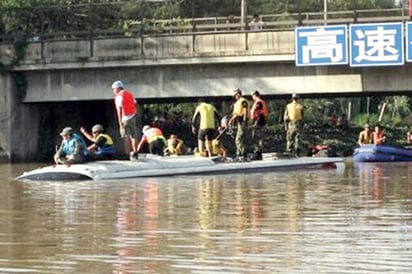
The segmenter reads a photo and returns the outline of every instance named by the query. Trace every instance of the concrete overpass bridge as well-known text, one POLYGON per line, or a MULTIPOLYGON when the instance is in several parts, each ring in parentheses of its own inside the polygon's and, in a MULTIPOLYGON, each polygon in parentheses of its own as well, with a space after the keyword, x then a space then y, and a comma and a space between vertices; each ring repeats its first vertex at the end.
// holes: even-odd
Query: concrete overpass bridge
MULTIPOLYGON (((52 136, 54 143, 61 141, 55 137, 60 128, 67 125, 80 126, 86 116, 92 120, 87 123, 102 123, 111 131, 116 131, 112 98, 111 83, 120 78, 141 102, 151 102, 192 99, 198 97, 229 98, 236 87, 248 93, 256 88, 269 97, 282 97, 295 92, 311 96, 335 96, 389 93, 408 93, 412 83, 411 77, 412 67, 409 63, 403 66, 386 68, 351 68, 347 66, 295 67, 295 43, 293 30, 272 29, 257 31, 246 31, 241 29, 237 31, 224 31, 182 32, 154 35, 124 35, 83 39, 67 37, 55 40, 29 41, 24 59, 12 72, 22 74, 28 85, 24 93, 19 93, 14 84, 12 73, 6 73, 1 76, 0 117, 0 146, 9 154, 12 161, 33 160, 43 146, 47 147, 51 141, 44 141, 52 136)), ((10 62, 15 54, 13 44, 0 44, 0 60, 4 63, 10 62)))
MULTIPOLYGON (((383 68, 352 68, 345 66, 295 67, 294 31, 260 31, 252 32, 197 34, 186 34, 149 37, 123 37, 106 39, 53 41, 40 43, 29 43, 24 60, 14 71, 24 72, 28 83, 26 94, 22 98, 22 103, 37 103, 61 101, 104 100, 112 98, 110 86, 114 79, 121 79, 126 83, 128 88, 137 92, 136 96, 141 99, 145 99, 228 96, 235 87, 247 91, 257 89, 266 95, 279 96, 295 92, 310 95, 324 95, 340 93, 364 93, 409 91, 411 85, 410 74, 411 66, 407 64, 399 67, 383 68)), ((7 59, 7 53, 14 53, 10 44, 8 48, 2 47, 2 60, 7 59)))

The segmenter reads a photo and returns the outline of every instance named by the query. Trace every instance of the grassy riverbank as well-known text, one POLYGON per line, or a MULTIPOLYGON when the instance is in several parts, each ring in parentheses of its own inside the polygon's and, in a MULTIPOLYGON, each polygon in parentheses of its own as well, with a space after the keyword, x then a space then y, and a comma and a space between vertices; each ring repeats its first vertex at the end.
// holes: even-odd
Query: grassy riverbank
MULTIPOLYGON (((333 127, 329 125, 320 125, 316 123, 306 123, 302 132, 300 140, 301 156, 307 155, 311 154, 310 146, 321 145, 328 145, 332 152, 338 156, 345 157, 352 155, 353 152, 357 145, 358 136, 360 131, 364 130, 360 127, 352 126, 347 128, 333 127)), ((265 151, 276 151, 281 152, 285 150, 286 144, 286 134, 284 129, 280 127, 268 127, 265 142, 265 151)), ((387 144, 397 146, 406 146, 406 128, 399 128, 393 129, 384 126, 384 131, 387 138, 387 144)))
MULTIPOLYGON (((357 146, 358 137, 363 128, 358 126, 352 125, 346 128, 334 127, 327 124, 321 124, 314 122, 306 122, 302 131, 300 141, 300 155, 303 156, 311 155, 311 151, 310 147, 318 145, 325 145, 329 147, 332 155, 343 157, 351 156, 354 150, 357 146)), ((264 141, 264 153, 271 152, 285 152, 286 144, 286 133, 281 123, 276 125, 271 125, 266 127, 264 141)), ((382 126, 387 137, 386 142, 388 145, 401 146, 406 146, 406 127, 398 127, 392 128, 386 125, 382 126)), ((196 136, 190 132, 189 128, 186 129, 174 131, 185 143, 189 148, 194 149, 197 145, 196 136)), ((235 156, 235 129, 232 136, 224 135, 221 140, 228 151, 229 156, 235 156)), ((246 139, 248 153, 253 151, 251 136, 251 127, 246 139)), ((168 138, 168 132, 164 135, 168 138)))
MULTIPOLYGON (((344 157, 349 156, 352 154, 355 147, 360 129, 351 127, 343 129, 338 127, 333 127, 326 125, 320 125, 313 123, 305 124, 301 134, 299 146, 300 156, 304 156, 311 155, 312 152, 311 147, 319 145, 328 146, 333 154, 344 157)), ((286 133, 282 126, 269 126, 267 128, 264 143, 264 152, 285 152, 286 144, 286 133)), ((253 142, 250 139, 248 143, 253 142)))

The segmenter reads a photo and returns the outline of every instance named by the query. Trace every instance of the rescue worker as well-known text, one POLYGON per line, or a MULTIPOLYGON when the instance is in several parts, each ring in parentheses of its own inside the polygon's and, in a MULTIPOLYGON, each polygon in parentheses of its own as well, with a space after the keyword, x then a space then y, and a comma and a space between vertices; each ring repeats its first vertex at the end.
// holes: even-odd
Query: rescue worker
POLYGON ((115 96, 115 102, 116 110, 120 132, 121 138, 129 138, 131 145, 130 160, 136 160, 138 151, 137 146, 138 140, 137 121, 138 113, 137 102, 132 93, 124 88, 123 82, 119 81, 115 81, 112 85, 113 92, 115 96))
POLYGON ((227 130, 227 128, 225 127, 219 126, 218 129, 219 133, 217 137, 216 138, 212 140, 212 155, 215 156, 219 156, 223 158, 221 159, 226 159, 227 154, 227 150, 224 145, 221 139, 224 137, 227 130))
POLYGON ((165 154, 170 155, 181 155, 186 154, 187 150, 187 148, 184 143, 183 140, 179 139, 177 135, 172 133, 167 141, 167 147, 165 151, 165 154))
POLYGON ((212 141, 216 136, 216 123, 219 119, 217 111, 215 107, 211 104, 207 103, 203 100, 199 100, 199 104, 196 109, 192 118, 192 130, 193 134, 196 134, 196 126, 197 124, 198 149, 199 155, 204 156, 211 157, 213 153, 212 152, 212 141))
POLYGON ((54 160, 56 164, 68 164, 66 165, 81 163, 88 161, 89 155, 86 144, 82 137, 76 133, 74 133, 71 127, 65 127, 60 134, 63 139, 59 148, 54 156, 54 160))
POLYGON ((292 94, 292 101, 286 106, 284 114, 284 120, 286 132, 286 142, 287 140, 286 148, 287 152, 295 154, 297 157, 299 154, 299 139, 301 131, 303 127, 304 109, 303 105, 298 102, 299 98, 298 94, 292 94))
POLYGON ((247 161, 247 154, 245 146, 245 142, 247 131, 247 127, 249 112, 249 104, 247 100, 242 96, 242 92, 239 88, 234 91, 235 104, 234 104, 232 116, 228 124, 230 125, 237 124, 237 129, 235 141, 236 147, 236 161, 241 161, 239 162, 247 161))
POLYGON ((372 133, 368 124, 365 124, 364 129, 364 130, 359 133, 358 144, 360 146, 367 144, 371 144, 372 142, 372 133))
POLYGON ((407 142, 410 146, 412 143, 412 130, 409 130, 407 133, 407 142))
POLYGON ((268 108, 266 103, 261 97, 259 91, 255 90, 252 94, 253 104, 250 111, 250 116, 253 123, 252 132, 252 138, 254 146, 254 151, 253 160, 262 160, 263 140, 264 130, 264 126, 266 125, 268 114, 268 108))
POLYGON ((149 147, 149 150, 150 154, 158 155, 163 156, 166 144, 166 140, 164 137, 162 132, 159 128, 150 126, 146 124, 143 128, 143 135, 138 145, 137 149, 138 153, 142 148, 143 144, 148 143, 149 147))
POLYGON ((382 129, 379 125, 376 125, 374 131, 372 133, 372 143, 376 145, 383 145, 385 143, 386 139, 386 137, 382 129))
POLYGON ((106 160, 113 159, 116 151, 112 138, 106 133, 104 133, 104 129, 102 125, 97 124, 92 127, 91 135, 84 127, 80 128, 81 133, 90 141, 93 143, 87 147, 90 155, 93 160, 106 160))

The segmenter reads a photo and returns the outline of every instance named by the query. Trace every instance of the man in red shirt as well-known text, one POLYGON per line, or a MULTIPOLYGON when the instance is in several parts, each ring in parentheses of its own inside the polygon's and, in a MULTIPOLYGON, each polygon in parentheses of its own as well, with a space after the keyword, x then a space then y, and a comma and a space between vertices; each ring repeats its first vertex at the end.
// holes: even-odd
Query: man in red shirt
POLYGON ((379 125, 376 125, 375 128, 374 132, 372 132, 372 138, 373 144, 378 145, 383 145, 385 143, 386 137, 382 129, 379 125))
POLYGON ((138 143, 137 138, 138 134, 137 127, 137 117, 138 115, 137 102, 132 93, 124 88, 124 86, 122 82, 118 80, 113 83, 112 86, 113 92, 115 96, 114 100, 115 100, 116 111, 117 115, 120 132, 121 137, 124 138, 128 137, 131 141, 131 145, 130 160, 136 160, 138 157, 138 151, 137 147, 138 143))

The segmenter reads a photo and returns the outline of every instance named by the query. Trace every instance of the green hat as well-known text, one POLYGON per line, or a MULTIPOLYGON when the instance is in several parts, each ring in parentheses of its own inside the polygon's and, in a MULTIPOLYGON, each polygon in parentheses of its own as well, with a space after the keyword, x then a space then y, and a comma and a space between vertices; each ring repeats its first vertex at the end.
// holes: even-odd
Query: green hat
POLYGON ((61 136, 70 135, 74 132, 73 131, 71 127, 65 127, 60 134, 61 136))
POLYGON ((237 94, 242 95, 242 91, 238 88, 234 90, 233 96, 236 96, 237 94))

